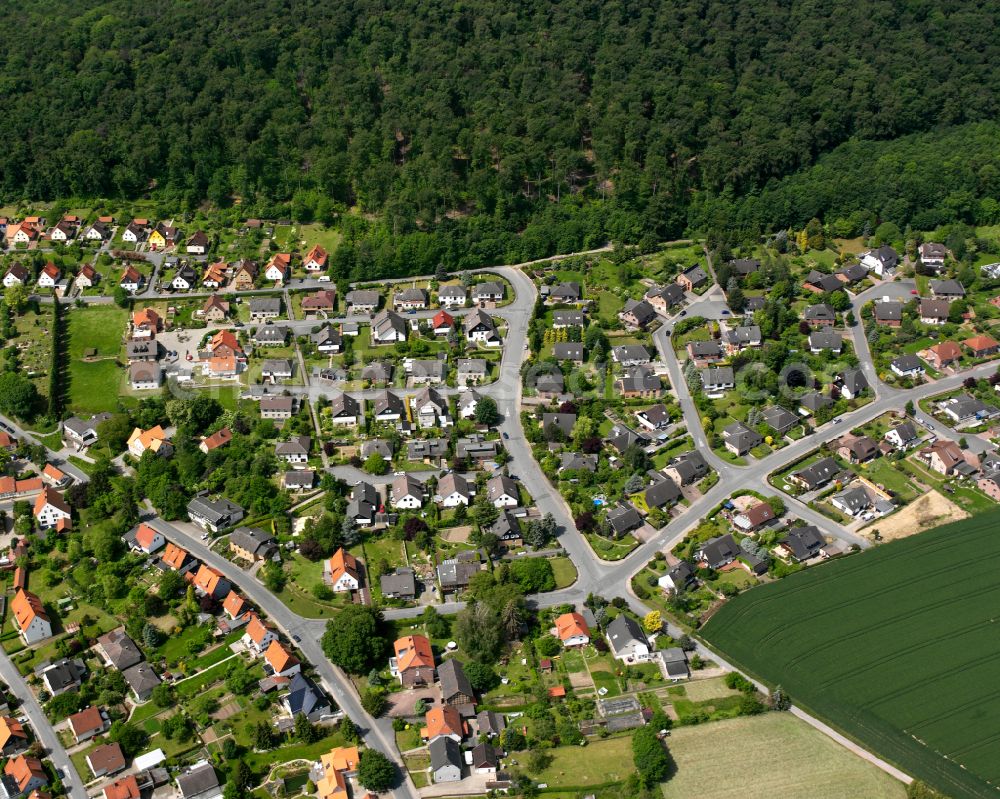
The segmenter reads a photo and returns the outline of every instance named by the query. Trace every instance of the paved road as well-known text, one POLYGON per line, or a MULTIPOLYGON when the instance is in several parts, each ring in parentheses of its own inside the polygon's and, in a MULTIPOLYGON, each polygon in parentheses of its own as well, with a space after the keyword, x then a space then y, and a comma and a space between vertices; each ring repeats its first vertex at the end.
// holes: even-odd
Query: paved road
MULTIPOLYGON (((90 479, 85 473, 73 464, 63 458, 60 453, 45 447, 49 455, 49 460, 58 466, 65 473, 71 476, 78 482, 86 482, 90 479)), ((13 420, 0 414, 0 420, 12 433, 17 439, 27 441, 35 445, 44 446, 35 435, 24 429, 13 420)))
POLYGON ((74 799, 87 799, 88 795, 84 787, 84 783, 32 692, 6 653, 0 650, 0 677, 10 688, 14 695, 22 700, 20 710, 29 720, 37 738, 46 749, 54 766, 65 774, 64 783, 67 787, 70 796, 74 799))
POLYGON ((391 793, 399 799, 412 799, 417 796, 416 790, 402 765, 394 743, 395 739, 390 718, 374 719, 363 709, 351 682, 341 670, 330 663, 323 652, 320 641, 325 625, 325 621, 304 619, 291 611, 253 576, 209 548, 201 539, 199 530, 190 523, 169 523, 153 515, 145 520, 170 540, 188 550, 192 555, 223 574, 272 620, 289 639, 296 635, 300 640, 296 644, 315 669, 325 686, 340 707, 359 727, 366 745, 384 753, 398 765, 405 781, 391 793))

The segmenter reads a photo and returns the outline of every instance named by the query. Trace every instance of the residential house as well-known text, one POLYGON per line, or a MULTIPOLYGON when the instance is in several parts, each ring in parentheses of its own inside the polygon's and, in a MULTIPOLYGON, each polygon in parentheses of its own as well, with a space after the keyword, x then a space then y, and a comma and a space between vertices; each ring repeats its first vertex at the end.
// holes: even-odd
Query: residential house
POLYGON ((616 538, 624 535, 640 528, 643 524, 642 516, 638 512, 635 507, 628 503, 623 503, 615 507, 609 508, 606 514, 606 520, 616 538))
POLYGON ((916 355, 908 354, 893 359, 890 364, 890 368, 898 377, 915 378, 925 375, 925 370, 923 364, 916 355))
POLYGON ((475 693, 460 661, 454 658, 449 658, 438 667, 437 671, 441 692, 441 699, 445 706, 453 706, 474 705, 476 700, 475 693))
POLYGON ((762 335, 758 325, 732 327, 722 333, 722 341, 727 354, 733 355, 749 348, 759 348, 762 344, 762 335))
POLYGON ((325 354, 336 354, 342 351, 343 345, 342 334, 329 323, 324 323, 317 331, 310 333, 310 340, 318 352, 325 354))
POLYGON ((696 551, 695 558, 698 564, 706 568, 717 570, 733 562, 741 555, 742 551, 732 534, 727 534, 706 540, 696 551))
POLYGON ((455 320, 450 314, 443 310, 439 310, 434 316, 431 323, 431 328, 436 336, 445 336, 451 333, 455 328, 455 320))
POLYGON ((624 367, 630 366, 643 365, 651 363, 652 358, 648 350, 643 345, 624 345, 611 348, 611 352, 613 361, 624 367))
POLYGON ((810 559, 818 555, 825 544, 825 540, 816 527, 811 524, 790 529, 780 542, 776 550, 779 555, 795 562, 802 562, 810 559))
POLYGON ((341 392, 331 398, 327 411, 329 420, 334 424, 355 426, 363 417, 363 412, 361 404, 357 399, 345 393, 341 392))
POLYGON ((222 799, 223 792, 216 773, 212 765, 208 762, 203 760, 193 765, 177 776, 176 781, 180 799, 222 799))
POLYGON ((261 365, 261 382, 264 383, 276 384, 291 379, 293 372, 293 367, 291 361, 284 359, 265 359, 261 365))
POLYGON ((962 345, 969 350, 971 357, 976 358, 986 358, 997 354, 1000 349, 1000 345, 993 337, 986 335, 977 335, 963 341, 962 345))
POLYGON ((839 374, 839 387, 841 396, 847 399, 855 399, 865 392, 870 387, 861 368, 845 370, 839 374))
POLYGON ((635 412, 636 419, 642 425, 651 430, 657 431, 665 429, 670 426, 670 416, 665 405, 660 402, 648 408, 641 410, 635 412))
POLYGON ((122 675, 136 698, 141 702, 147 701, 151 696, 153 691, 161 682, 160 678, 149 664, 144 661, 123 671, 122 675))
POLYGON ((40 678, 45 688, 53 697, 79 688, 86 673, 86 668, 82 660, 64 658, 43 666, 35 672, 40 678))
POLYGON ((791 483, 809 491, 815 490, 824 486, 840 473, 841 469, 833 458, 825 457, 801 469, 790 474, 786 479, 791 483))
POLYGON ((559 342, 554 344, 552 353, 554 358, 558 361, 568 361, 577 364, 582 364, 584 360, 584 347, 582 343, 574 342, 559 342))
POLYGON ((3 278, 3 284, 4 288, 9 288, 16 285, 26 285, 30 280, 31 276, 28 270, 20 263, 15 262, 10 265, 6 271, 3 278))
POLYGON ((134 390, 154 390, 160 388, 162 381, 162 369, 158 363, 146 361, 140 361, 129 364, 129 377, 130 387, 134 390))
MULTIPOLYGON (((474 359, 459 359, 457 363, 457 385, 480 384, 486 380, 488 373, 488 365, 485 359, 476 358, 474 359)), ((467 392, 471 394, 475 394, 475 392, 467 392)))
POLYGON ((866 490, 860 486, 854 486, 834 495, 830 500, 831 504, 836 508, 852 518, 863 513, 871 507, 871 500, 866 490))
POLYGON ((726 264, 734 274, 744 277, 756 272, 760 269, 760 261, 756 259, 745 258, 727 261, 726 264))
POLYGON ((606 634, 612 655, 617 659, 627 663, 645 662, 649 660, 650 654, 650 646, 647 638, 639 623, 626 613, 620 613, 607 627, 606 634))
POLYGON ((615 382, 616 391, 625 399, 636 398, 655 398, 662 394, 663 389, 660 377, 644 366, 626 367, 622 374, 615 382))
POLYGON ((945 341, 927 348, 919 352, 918 355, 934 368, 939 370, 958 362, 962 356, 961 348, 956 343, 949 341, 945 341))
POLYGON ((843 289, 843 283, 838 276, 821 272, 814 269, 809 272, 806 278, 803 285, 807 290, 817 294, 824 294, 843 289))
POLYGON ((120 746, 117 742, 113 742, 101 745, 89 751, 85 756, 87 764, 95 778, 118 772, 126 767, 127 762, 120 746))
POLYGON ((251 322, 256 322, 279 318, 281 312, 282 302, 280 297, 268 297, 252 297, 249 301, 249 310, 251 322))
POLYGON ((836 273, 841 280, 846 284, 854 284, 859 282, 865 278, 868 273, 867 269, 858 263, 854 263, 844 267, 836 273))
POLYGON ((942 299, 953 300, 962 298, 966 296, 966 291, 963 285, 959 281, 952 279, 944 280, 930 280, 929 285, 932 297, 936 299, 942 299))
POLYGON ((599 457, 595 454, 587 454, 571 452, 559 452, 560 460, 559 472, 570 471, 586 471, 592 473, 596 472, 599 457))
POLYGON ((434 783, 456 782, 462 779, 462 758, 459 744, 449 737, 439 737, 432 742, 428 748, 430 756, 430 772, 434 783))
POLYGON ((546 369, 543 365, 538 371, 534 371, 527 377, 527 385, 534 388, 537 395, 543 399, 553 399, 563 394, 565 389, 565 382, 561 370, 554 366, 550 369, 546 369))
POLYGON ((864 463, 876 457, 879 453, 878 444, 870 437, 866 435, 859 436, 847 435, 838 442, 837 454, 845 460, 851 463, 864 463))
POLYGON ((723 356, 723 352, 719 343, 714 340, 694 340, 688 342, 686 349, 690 360, 694 362, 695 366, 699 368, 703 368, 721 360, 723 356))
POLYGON ((895 449, 903 452, 918 443, 919 437, 916 426, 911 421, 903 421, 898 424, 885 433, 884 439, 895 449))
POLYGON ((490 743, 484 742, 476 745, 471 751, 471 767, 474 774, 496 774, 499 767, 499 756, 495 748, 490 743))
POLYGON ((502 343, 495 323, 490 315, 477 308, 465 316, 463 322, 463 331, 467 342, 474 343, 479 343, 489 347, 498 347, 502 343))
POLYGON ((192 559, 187 551, 168 541, 164 554, 161 558, 161 563, 164 568, 184 574, 192 569, 196 562, 192 559))
POLYGON ((918 252, 921 262, 926 266, 938 270, 942 268, 949 253, 948 249, 943 244, 932 242, 925 242, 918 246, 918 252))
POLYGON ((227 427, 223 427, 214 433, 204 438, 199 444, 199 448, 203 453, 207 454, 226 445, 232 441, 232 431, 227 427))
POLYGON ((552 313, 553 320, 552 325, 553 329, 580 328, 584 327, 585 318, 583 312, 578 310, 554 310, 552 313))
POLYGON ((946 439, 939 439, 933 443, 919 450, 917 454, 931 469, 939 474, 947 476, 955 474, 970 474, 976 470, 967 461, 964 453, 957 443, 946 439))
POLYGON ((807 322, 811 327, 816 328, 827 326, 833 326, 836 322, 836 312, 831 306, 825 303, 821 303, 807 306, 803 312, 803 320, 807 322))
POLYGON ((248 604, 244 598, 234 590, 230 590, 230 592, 223 601, 223 610, 228 618, 233 621, 242 617, 249 609, 248 604))
POLYGON ((901 302, 890 301, 888 302, 879 302, 874 304, 874 318, 877 325, 897 328, 901 325, 903 305, 901 302))
POLYGON ((393 364, 387 361, 369 361, 363 368, 361 372, 361 379, 367 381, 373 385, 386 385, 391 381, 394 369, 393 364))
POLYGON ((674 593, 685 590, 695 582, 694 570, 687 561, 681 561, 670 567, 667 572, 658 579, 657 584, 665 593, 674 593))
POLYGON ((497 508, 516 507, 520 504, 518 485, 508 476, 504 474, 497 474, 488 480, 486 484, 487 499, 497 508))
POLYGON ((118 671, 122 671, 135 665, 143 660, 143 653, 122 627, 111 631, 97 638, 96 648, 106 664, 118 671))
POLYGON ((728 366, 722 367, 712 367, 702 370, 699 374, 704 392, 709 395, 716 394, 735 388, 735 376, 733 368, 728 366))
POLYGON ((361 586, 361 573, 357 559, 351 553, 345 551, 342 546, 328 560, 323 563, 323 578, 327 585, 339 594, 347 591, 357 591, 361 586))
POLYGON ((424 484, 410 473, 404 473, 395 477, 391 484, 391 504, 394 508, 412 510, 421 508, 426 494, 424 484))
POLYGON ((833 400, 816 391, 804 393, 799 399, 799 413, 805 416, 814 415, 820 411, 833 405, 833 400))
POLYGON ((212 322, 218 322, 226 319, 230 309, 230 304, 217 295, 213 294, 207 298, 202 308, 202 317, 205 321, 212 322))
POLYGON ((562 282, 552 287, 549 291, 547 302, 554 304, 574 304, 579 302, 583 299, 583 294, 581 286, 578 282, 572 281, 567 282, 562 282))
POLYGON ((408 688, 430 685, 434 683, 435 667, 434 658, 429 640, 423 635, 411 635, 397 639, 393 646, 394 656, 390 661, 390 670, 393 675, 398 677, 402 686, 408 688))
POLYGON ((287 253, 274 253, 265 268, 264 276, 266 280, 275 282, 277 284, 283 284, 287 282, 291 275, 291 254, 287 253))
POLYGON ((15 799, 31 795, 40 791, 48 785, 48 778, 42 763, 38 758, 21 754, 16 757, 9 759, 4 767, 3 775, 0 779, 0 788, 7 799, 15 799))
POLYGON ((276 640, 271 642, 265 651, 263 658, 271 676, 282 677, 289 677, 301 671, 301 662, 282 644, 276 640))
POLYGON ((129 293, 133 294, 139 291, 145 280, 144 276, 132 265, 127 265, 123 271, 119 281, 120 287, 129 293))
POLYGON ((653 307, 649 303, 644 300, 640 300, 628 299, 618 315, 618 319, 628 328, 633 329, 643 329, 656 318, 656 313, 653 307))
POLYGON ((708 280, 708 276, 704 270, 698 265, 693 265, 680 273, 677 277, 676 282, 686 291, 693 291, 706 284, 708 280))
POLYGON ((213 500, 204 494, 198 494, 187 503, 187 512, 190 520, 207 531, 216 532, 233 526, 243 519, 245 514, 243 508, 223 497, 213 500))
POLYGON ((397 314, 388 310, 383 310, 372 319, 371 328, 371 343, 376 344, 383 344, 399 342, 406 340, 406 322, 397 314))
POLYGON ((381 297, 377 291, 369 290, 352 290, 345 295, 345 300, 348 307, 348 313, 353 314, 359 314, 374 313, 380 305, 381 297))
POLYGON ((297 469, 284 472, 282 479, 282 487, 286 490, 296 492, 306 491, 312 489, 315 483, 315 472, 312 470, 297 469))
POLYGON ((393 297, 393 303, 394 309, 406 311, 427 309, 429 302, 428 292, 422 288, 412 287, 395 291, 393 297))
POLYGON ((41 601, 37 596, 23 588, 19 588, 10 603, 10 609, 19 635, 27 647, 52 636, 52 626, 49 617, 45 611, 41 601))
POLYGON ((938 403, 938 407, 940 411, 958 425, 972 421, 978 422, 996 417, 1000 412, 994 407, 986 404, 976 398, 963 394, 938 403))
POLYGON ((373 407, 374 419, 377 421, 395 421, 399 420, 405 416, 405 407, 402 399, 396 394, 388 390, 382 392, 376 396, 373 402, 373 407))
POLYGON ((61 493, 45 485, 37 495, 33 509, 33 514, 39 528, 43 530, 54 528, 60 531, 68 527, 71 517, 71 510, 61 493))
POLYGON ((275 560, 280 559, 278 543, 275 536, 258 528, 238 527, 229 535, 229 550, 238 558, 251 563, 255 563, 267 560, 275 560))
POLYGON ((523 542, 523 535, 520 523, 517 517, 510 510, 503 508, 497 518, 490 528, 490 532, 496 535, 501 545, 509 549, 515 547, 520 546, 523 542))
POLYGON ((404 363, 412 385, 440 384, 444 382, 447 376, 447 361, 442 359, 407 359, 404 363))
POLYGON ((331 289, 322 289, 311 293, 302 298, 301 307, 306 318, 310 318, 321 314, 328 315, 334 311, 336 303, 336 292, 331 289))
POLYGON ((699 481, 709 473, 709 466, 699 451, 693 450, 679 456, 663 470, 664 475, 680 486, 690 485, 699 481))
POLYGON ((254 655, 262 655, 273 641, 278 640, 278 632, 262 621, 256 613, 251 613, 245 632, 241 640, 254 655))
POLYGON ((899 255, 890 245, 884 245, 878 248, 864 252, 860 258, 861 265, 881 278, 887 278, 893 275, 899 262, 899 255))
POLYGON ((411 567, 397 567, 393 573, 380 575, 380 586, 383 597, 393 599, 411 600, 415 598, 417 593, 415 572, 411 567))
POLYGON ((329 701, 323 693, 311 679, 299 671, 293 675, 288 692, 282 699, 282 706, 292 719, 301 714, 309 720, 315 722, 328 715, 331 709, 329 701))
POLYGON ((435 465, 448 455, 448 440, 438 438, 436 439, 421 439, 407 442, 407 460, 412 461, 423 462, 435 465))
POLYGON ((303 260, 303 265, 306 272, 311 273, 317 273, 327 270, 328 253, 324 248, 317 244, 312 247, 303 260))
POLYGON ((449 416, 449 406, 447 400, 434 388, 426 387, 412 398, 412 403, 414 419, 421 428, 436 427, 448 427, 451 423, 449 416))
POLYGON ((352 489, 346 511, 346 516, 360 526, 369 526, 375 523, 376 517, 383 509, 382 502, 377 490, 373 485, 362 481, 357 483, 352 489))
POLYGON ((773 510, 769 504, 765 502, 757 502, 734 516, 733 521, 734 525, 739 529, 743 531, 752 533, 757 531, 775 520, 776 516, 773 510))
POLYGON ((226 578, 219 572, 206 564, 202 563, 194 576, 193 583, 195 589, 199 596, 209 596, 217 600, 221 599, 230 592, 232 586, 226 578))
POLYGON ((164 547, 166 543, 165 536, 143 521, 123 537, 130 550, 149 555, 164 547))
POLYGON ((242 259, 237 264, 233 272, 232 289, 235 291, 248 291, 254 288, 258 273, 258 266, 257 262, 246 259, 242 259))
POLYGON ((88 241, 98 241, 102 242, 108 240, 111 236, 111 232, 108 225, 100 221, 96 221, 84 230, 83 237, 88 241))
POLYGON ((468 587, 471 578, 481 570, 481 566, 477 552, 472 551, 468 552, 460 552, 456 557, 447 559, 441 562, 437 569, 437 576, 443 593, 456 593, 468 587))
POLYGON ((925 298, 920 300, 919 307, 919 317, 922 324, 938 326, 946 324, 949 318, 951 301, 948 299, 927 299, 925 298))
POLYGON ((685 292, 684 288, 676 283, 672 283, 666 286, 658 287, 652 289, 646 293, 645 298, 646 300, 658 314, 665 315, 674 307, 684 301, 685 292))
POLYGON ((0 716, 0 757, 9 758, 26 748, 29 742, 28 735, 22 723, 16 718, 12 716, 0 716))
POLYGON ((577 415, 574 413, 563 413, 545 412, 542 417, 541 424, 542 429, 548 436, 559 435, 568 439, 572 436, 573 430, 577 420, 577 415))
MULTIPOLYGON (((226 281, 229 270, 228 264, 220 262, 208 266, 205 270, 202 276, 201 281, 204 288, 215 290, 221 287, 226 281)), ((234 289, 239 290, 246 290, 253 287, 253 280, 250 276, 248 285, 238 288, 234 285, 234 289)), ((244 271, 244 283, 247 279, 246 274, 244 271)))
POLYGON ((504 284, 498 281, 484 281, 473 286, 472 291, 473 302, 481 307, 491 307, 503 301, 504 297, 504 284))
POLYGON ((259 407, 261 417, 265 419, 280 420, 289 419, 295 414, 297 402, 294 396, 263 396, 260 400, 259 407))
POLYGON ((45 264, 39 274, 37 284, 39 288, 55 288, 58 284, 62 274, 60 269, 51 261, 45 264))
POLYGON ((476 717, 476 727, 479 736, 486 736, 492 739, 500 735, 506 727, 506 722, 502 713, 487 710, 483 710, 478 713, 476 717))
POLYGON ((278 442, 275 446, 275 454, 278 459, 283 460, 288 463, 297 464, 303 464, 308 462, 311 445, 311 437, 303 435, 292 436, 288 441, 278 442))
POLYGON ((798 416, 779 406, 768 406, 762 410, 761 415, 764 423, 773 430, 779 437, 787 435, 790 430, 801 422, 798 416))
POLYGON ((465 287, 461 285, 454 284, 439 287, 438 292, 438 303, 447 308, 463 307, 466 303, 467 295, 467 291, 465 287))
POLYGON ((151 230, 151 226, 148 220, 136 218, 129 222, 122 234, 122 240, 127 243, 138 244, 146 241, 151 230))
POLYGON ((469 482, 459 473, 452 471, 441 476, 437 484, 437 493, 434 499, 444 507, 451 508, 460 505, 469 506, 474 492, 469 482))
POLYGON ((91 264, 83 264, 80 268, 74 280, 74 284, 79 292, 85 289, 94 287, 99 282, 100 276, 91 264))

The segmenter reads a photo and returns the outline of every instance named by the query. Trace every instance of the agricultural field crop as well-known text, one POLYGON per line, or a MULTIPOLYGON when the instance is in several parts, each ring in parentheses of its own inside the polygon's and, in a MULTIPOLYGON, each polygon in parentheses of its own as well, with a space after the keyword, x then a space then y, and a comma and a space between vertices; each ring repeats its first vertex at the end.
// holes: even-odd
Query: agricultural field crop
POLYGON ((996 577, 1000 557, 1000 512, 994 511, 882 546, 869 552, 800 572, 776 583, 756 588, 730 601, 701 630, 707 641, 730 659, 770 685, 781 684, 796 704, 816 714, 908 773, 925 780, 953 798, 994 796, 1000 776, 1000 642, 1000 584, 996 577))

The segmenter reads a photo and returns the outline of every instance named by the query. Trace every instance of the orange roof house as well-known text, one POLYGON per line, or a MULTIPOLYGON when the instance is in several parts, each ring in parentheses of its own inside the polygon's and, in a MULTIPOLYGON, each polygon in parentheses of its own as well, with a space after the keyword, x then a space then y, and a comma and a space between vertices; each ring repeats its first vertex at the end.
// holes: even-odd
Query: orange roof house
POLYGON ((229 592, 231 586, 227 579, 218 571, 203 563, 196 574, 194 580, 195 587, 210 596, 217 597, 229 592))
POLYGON ((276 675, 281 675, 285 676, 295 670, 299 663, 296 657, 289 652, 278 640, 272 640, 268 646, 264 654, 264 659, 276 675))
POLYGON ((33 512, 39 526, 43 528, 56 527, 59 521, 69 519, 71 515, 71 509, 59 492, 46 486, 41 489, 36 499, 33 512))
POLYGON ((572 646, 583 645, 589 642, 589 628, 586 622, 580 614, 575 612, 563 614, 555 619, 555 624, 558 636, 565 646, 572 646))
POLYGON ((271 628, 263 623, 256 613, 252 613, 245 632, 244 638, 249 640, 259 652, 264 651, 271 641, 277 638, 276 632, 271 628))
POLYGON ((394 643, 394 648, 396 663, 396 670, 403 685, 407 687, 422 684, 430 684, 434 677, 434 658, 429 640, 423 635, 413 635, 397 639, 394 643))
POLYGON ((440 329, 449 328, 454 328, 454 317, 441 309, 433 318, 431 328, 436 331, 440 329))
POLYGON ((321 763, 325 769, 332 769, 350 774, 356 771, 359 760, 359 751, 357 746, 349 747, 336 747, 329 752, 321 756, 321 763))
POLYGON ((6 775, 12 777, 19 789, 23 793, 47 784, 47 779, 41 761, 37 758, 21 755, 9 760, 3 770, 6 775))
POLYGON ((69 717, 68 722, 72 733, 78 743, 104 731, 105 725, 105 719, 98 707, 91 706, 69 717))
POLYGON ((467 726, 463 721, 457 707, 450 705, 446 705, 432 708, 425 714, 425 725, 421 731, 421 737, 429 742, 443 736, 450 737, 460 743, 467 732, 467 726))
POLYGON ((140 799, 141 792, 135 775, 128 775, 106 786, 103 790, 104 799, 140 799))
POLYGON ((334 591, 346 591, 357 590, 360 586, 360 575, 356 558, 341 547, 335 552, 326 565, 327 579, 334 591))
POLYGON ((318 271, 326 268, 328 254, 325 249, 318 245, 314 245, 307 254, 304 260, 305 268, 309 271, 318 271))
POLYGON ((319 799, 347 799, 348 794, 346 781, 344 773, 331 767, 330 769, 324 769, 324 775, 316 784, 316 792, 319 799))
POLYGON ((949 341, 945 341, 927 348, 918 354, 930 363, 936 368, 942 367, 959 360, 962 354, 961 349, 956 343, 949 341))
POLYGON ((548 695, 553 698, 561 698, 566 696, 566 689, 561 685, 556 686, 549 687, 548 695))
POLYGON ((4 431, 0 431, 0 449, 9 449, 16 448, 18 442, 11 435, 4 431))
POLYGON ((162 560, 165 565, 172 570, 179 571, 183 568, 189 555, 187 551, 173 544, 168 542, 162 560))
POLYGON ((134 328, 148 329, 152 331, 156 331, 161 328, 162 322, 161 317, 154 309, 147 307, 134 312, 132 320, 134 328))
POLYGON ((145 431, 136 426, 128 440, 128 450, 134 457, 139 458, 148 450, 160 455, 168 456, 173 452, 172 444, 161 426, 157 425, 145 431))
POLYGON ((211 451, 230 443, 232 439, 232 433, 227 426, 214 433, 204 439, 198 447, 206 454, 211 451))
POLYGON ((208 344, 208 348, 215 357, 223 357, 231 355, 236 356, 245 356, 244 351, 235 334, 228 330, 218 330, 211 338, 208 344))
POLYGON ((242 615, 247 609, 247 604, 243 597, 234 590, 231 590, 223 602, 223 610, 234 620, 242 615))
POLYGON ((27 571, 19 566, 15 568, 13 580, 13 586, 15 590, 26 588, 27 582, 27 571))
POLYGON ((43 467, 42 475, 57 485, 66 479, 66 474, 49 462, 43 467))
POLYGON ((0 719, 0 752, 6 751, 10 747, 14 747, 26 742, 28 738, 27 734, 24 730, 23 725, 15 717, 9 716, 2 716, 0 719))
POLYGON ((962 342, 965 347, 969 349, 974 357, 983 357, 997 353, 1000 344, 994 339, 987 335, 977 335, 962 342))

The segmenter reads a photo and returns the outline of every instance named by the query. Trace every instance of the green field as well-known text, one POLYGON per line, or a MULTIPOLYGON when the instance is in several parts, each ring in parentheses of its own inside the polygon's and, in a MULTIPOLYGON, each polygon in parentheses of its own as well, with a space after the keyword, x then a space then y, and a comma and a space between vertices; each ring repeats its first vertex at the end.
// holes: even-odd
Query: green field
POLYGON ((794 716, 786 713, 769 713, 764 715, 675 728, 667 742, 677 771, 662 787, 664 799, 685 799, 694 795, 704 799, 840 799, 844 797, 864 797, 868 799, 903 799, 906 790, 901 783, 850 752, 794 716))
POLYGON ((76 412, 94 413, 104 411, 117 410, 119 389, 123 379, 123 368, 115 361, 121 350, 125 326, 128 316, 127 311, 113 306, 101 306, 73 310, 67 315, 68 329, 69 380, 68 395, 70 409, 76 412), (83 361, 84 353, 95 348, 97 360, 83 361))
POLYGON ((1000 771, 997 743, 1000 739, 1000 698, 994 689, 1000 679, 1000 640, 996 626, 1000 608, 1000 587, 995 566, 1000 559, 999 510, 876 548, 858 557, 833 561, 742 594, 723 607, 701 630, 707 641, 749 672, 771 684, 781 684, 797 704, 818 715, 908 773, 925 780, 953 798, 994 796, 1000 771))

